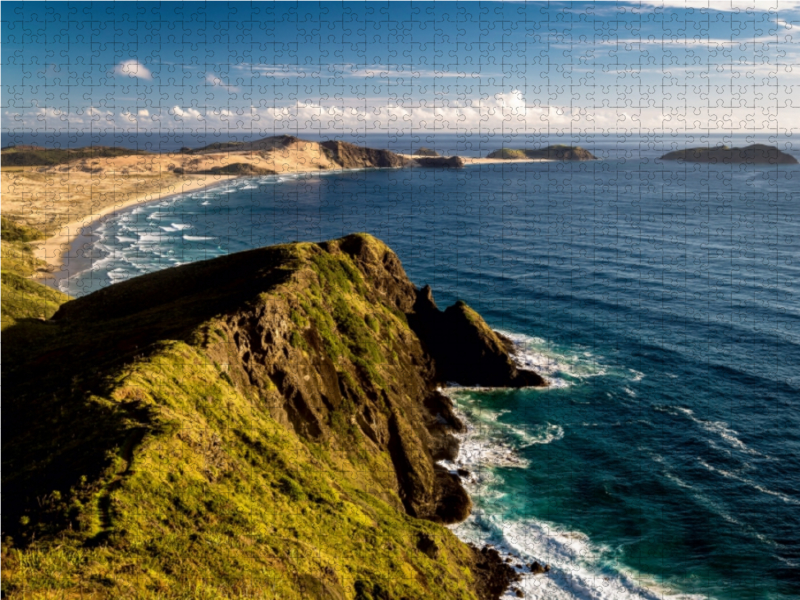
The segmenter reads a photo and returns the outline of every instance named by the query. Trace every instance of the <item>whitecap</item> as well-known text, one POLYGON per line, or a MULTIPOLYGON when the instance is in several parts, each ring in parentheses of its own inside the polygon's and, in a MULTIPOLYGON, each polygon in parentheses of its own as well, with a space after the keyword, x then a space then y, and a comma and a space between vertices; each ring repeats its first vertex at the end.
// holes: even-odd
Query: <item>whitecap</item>
POLYGON ((214 237, 201 236, 197 236, 187 235, 185 234, 182 236, 184 240, 189 241, 207 241, 217 239, 214 237))
POLYGON ((558 352, 553 345, 540 338, 501 330, 495 331, 513 342, 512 358, 519 368, 535 371, 547 379, 552 389, 569 387, 571 380, 582 380, 589 377, 607 375, 607 369, 599 363, 592 353, 585 351, 573 353, 558 352))
MULTIPOLYGON (((696 416, 693 410, 685 407, 677 406, 654 406, 655 410, 676 416, 683 415, 707 432, 718 435, 721 439, 728 443, 730 447, 748 454, 765 458, 769 457, 758 451, 749 447, 737 437, 739 433, 731 428, 729 424, 723 421, 715 421, 703 419, 696 416)), ((712 439, 707 442, 713 443, 712 439)))
POLYGON ((787 495, 764 487, 756 482, 751 480, 736 473, 717 467, 712 466, 700 457, 696 457, 699 463, 705 468, 710 471, 718 474, 725 478, 731 479, 753 488, 765 494, 774 496, 789 504, 800 504, 800 500, 787 495))

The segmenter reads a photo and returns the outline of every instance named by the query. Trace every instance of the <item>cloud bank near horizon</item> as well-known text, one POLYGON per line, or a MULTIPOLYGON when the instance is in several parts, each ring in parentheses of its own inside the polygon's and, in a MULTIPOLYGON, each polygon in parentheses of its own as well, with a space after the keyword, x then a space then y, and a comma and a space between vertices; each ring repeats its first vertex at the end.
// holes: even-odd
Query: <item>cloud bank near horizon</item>
MULTIPOLYGON (((50 23, 21 38, 18 33, 29 21, 6 21, 3 34, 4 50, 2 125, 3 131, 204 131, 437 132, 502 131, 507 133, 620 132, 769 132, 789 136, 800 128, 800 0, 771 0, 755 5, 748 1, 644 0, 640 2, 483 5, 479 15, 429 4, 391 5, 378 12, 373 5, 323 5, 318 14, 270 3, 260 14, 231 16, 224 5, 193 5, 171 10, 150 4, 133 27, 120 5, 110 9, 115 20, 131 26, 93 30, 73 19, 53 26, 69 36, 51 36, 50 23), (197 12, 208 11, 201 26, 197 12)), ((33 10, 29 4, 10 3, 17 15, 33 10)))

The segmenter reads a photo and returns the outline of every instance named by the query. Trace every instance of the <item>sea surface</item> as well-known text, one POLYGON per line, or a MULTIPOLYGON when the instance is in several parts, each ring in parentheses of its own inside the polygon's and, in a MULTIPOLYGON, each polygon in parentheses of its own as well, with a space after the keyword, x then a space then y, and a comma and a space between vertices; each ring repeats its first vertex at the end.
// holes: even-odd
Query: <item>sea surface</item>
MULTIPOLYGON (((653 598, 786 599, 800 597, 800 166, 663 164, 656 157, 673 147, 671 140, 583 140, 602 160, 582 163, 512 163, 452 170, 375 170, 239 179, 209 190, 140 206, 98 227, 91 269, 62 283, 75 296, 154 270, 265 245, 300 240, 319 241, 362 230, 380 237, 397 252, 413 282, 431 285, 441 308, 463 298, 518 344, 518 360, 548 377, 552 386, 539 390, 446 389, 470 424, 458 462, 471 472, 467 485, 475 503, 474 515, 453 529, 462 538, 493 544, 526 560, 550 564, 551 574, 523 579, 529 598, 653 598)), ((448 140, 437 145, 456 147, 464 139, 448 140)))

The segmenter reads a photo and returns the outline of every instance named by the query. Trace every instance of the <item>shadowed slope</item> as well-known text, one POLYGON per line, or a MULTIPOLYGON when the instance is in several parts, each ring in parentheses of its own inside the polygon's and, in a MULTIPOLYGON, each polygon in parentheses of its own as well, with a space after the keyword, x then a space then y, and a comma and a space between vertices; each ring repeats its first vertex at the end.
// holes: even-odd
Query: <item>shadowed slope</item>
MULTIPOLYGON (((96 597, 196 597, 239 597, 248 590, 266 590, 285 598, 379 597, 383 598, 494 597, 513 573, 464 545, 439 524, 458 521, 469 515, 470 501, 456 477, 434 464, 437 459, 453 457, 459 446, 449 432, 460 427, 448 399, 434 391, 440 375, 427 347, 410 326, 418 296, 395 254, 381 242, 364 234, 318 244, 296 244, 260 249, 162 271, 118 284, 63 305, 49 323, 40 323, 42 340, 33 347, 4 345, 4 401, 3 478, 4 590, 39 593, 59 588, 96 597)), ((458 326, 489 331, 476 312, 458 326)))

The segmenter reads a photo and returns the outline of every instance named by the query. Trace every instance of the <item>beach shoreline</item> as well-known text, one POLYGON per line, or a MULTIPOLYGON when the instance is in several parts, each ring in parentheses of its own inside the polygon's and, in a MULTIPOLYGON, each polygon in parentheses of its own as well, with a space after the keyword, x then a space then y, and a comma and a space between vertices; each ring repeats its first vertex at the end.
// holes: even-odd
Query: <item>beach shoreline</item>
MULTIPOLYGON (((117 201, 58 227, 58 233, 33 245, 34 256, 47 264, 32 276, 33 279, 61 292, 60 285, 64 280, 90 269, 96 257, 92 257, 92 249, 99 236, 94 233, 96 229, 110 219, 115 218, 135 207, 166 199, 210 189, 235 179, 247 178, 247 175, 208 175, 200 176, 194 175, 191 180, 179 181, 164 190, 140 194, 127 200, 117 201)), ((466 166, 491 165, 509 163, 528 163, 553 162, 549 159, 497 159, 466 157, 460 156, 466 166)), ((287 174, 295 175, 304 173, 321 174, 339 171, 342 169, 326 169, 315 171, 296 171, 287 169, 287 174)), ((416 156, 408 154, 400 154, 402 157, 413 160, 416 156)))
POLYGON ((217 187, 237 177, 233 176, 212 176, 207 179, 182 182, 176 187, 180 187, 179 191, 173 188, 161 192, 144 194, 108 206, 59 227, 59 233, 33 245, 34 256, 47 263, 47 268, 36 272, 33 279, 53 289, 61 291, 59 285, 63 280, 89 269, 94 259, 90 256, 91 247, 98 237, 94 231, 108 220, 115 218, 137 207, 187 194, 200 192, 217 187))

